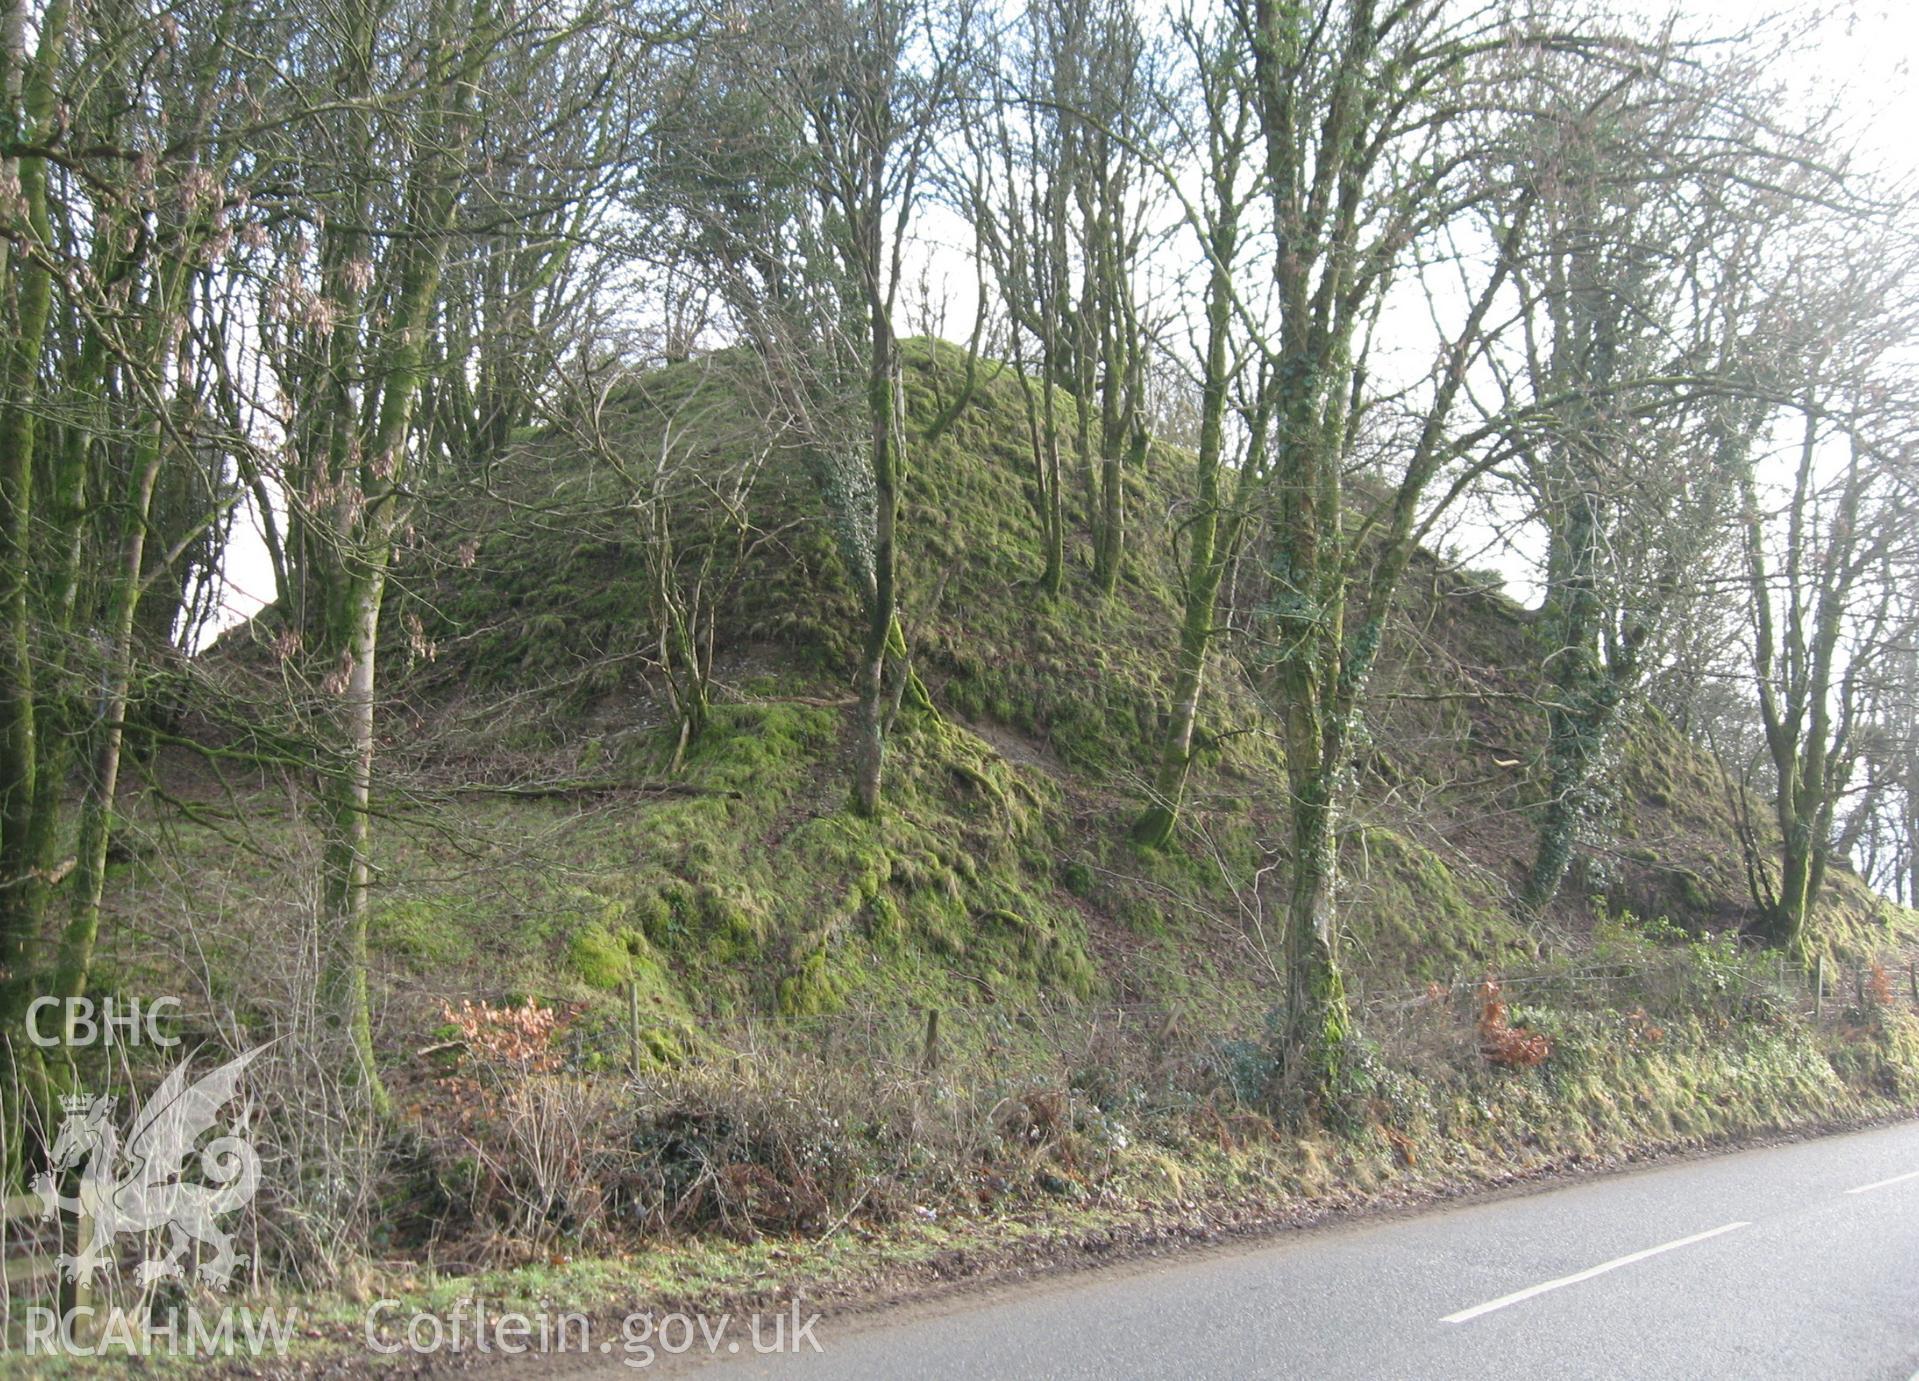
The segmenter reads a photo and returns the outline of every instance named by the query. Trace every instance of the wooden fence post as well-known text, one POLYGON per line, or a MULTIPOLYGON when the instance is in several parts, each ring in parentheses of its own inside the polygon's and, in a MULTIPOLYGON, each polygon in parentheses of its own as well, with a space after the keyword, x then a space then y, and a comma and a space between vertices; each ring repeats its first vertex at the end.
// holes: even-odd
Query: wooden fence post
POLYGON ((937 1008, 927 1008, 921 1068, 922 1073, 931 1074, 937 1070, 939 1059, 938 1045, 941 1011, 937 1008))
POLYGON ((628 985, 630 1038, 631 1048, 631 1067, 634 1078, 638 1080, 642 1067, 642 1054, 643 1044, 641 1035, 639 987, 637 980, 630 980, 628 985))
POLYGON ((1823 1008, 1825 969, 1825 958, 1823 953, 1816 956, 1814 973, 1815 1023, 1822 1018, 1823 1008))
POLYGON ((51 1252, 14 1256, 12 1223, 32 1223, 42 1218, 43 1202, 37 1192, 6 1196, 0 1210, 5 1225, 0 1230, 4 1260, 0 1260, 0 1284, 13 1298, 50 1281, 52 1298, 62 1321, 60 1328, 81 1345, 91 1345, 96 1339, 97 1320, 92 1313, 77 1319, 71 1311, 94 1308, 97 1299, 94 1285, 66 1281, 58 1270, 54 1253, 80 1254, 92 1237, 93 1225, 90 1216, 83 1212, 70 1219, 62 1215, 57 1220, 52 1234, 51 1252))
POLYGON ((1155 1074, 1159 1077, 1167 1077, 1175 1062, 1175 1047, 1180 1035, 1179 1008, 1168 1007, 1157 1034, 1155 1056, 1155 1074))
MULTIPOLYGON (((87 1343, 92 1341, 96 1319, 93 1312, 94 1292, 91 1281, 81 1282, 67 1282, 62 1278, 59 1300, 63 1319, 71 1321, 73 1335, 78 1342, 87 1343)), ((74 1251, 76 1255, 84 1251, 93 1234, 93 1225, 89 1215, 82 1211, 73 1218, 74 1251)))

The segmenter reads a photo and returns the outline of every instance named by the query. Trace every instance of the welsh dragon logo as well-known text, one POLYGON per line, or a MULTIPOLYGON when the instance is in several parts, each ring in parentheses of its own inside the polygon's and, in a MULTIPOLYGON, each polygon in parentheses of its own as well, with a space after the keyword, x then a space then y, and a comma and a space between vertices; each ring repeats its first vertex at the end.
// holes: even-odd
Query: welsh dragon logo
POLYGON ((136 1114, 123 1150, 113 1118, 115 1098, 79 1096, 63 1099, 64 1120, 51 1151, 51 1170, 36 1177, 33 1184, 48 1218, 63 1210, 91 1221, 91 1236, 78 1253, 62 1253, 57 1262, 67 1278, 86 1285, 101 1266, 111 1262, 114 1239, 121 1233, 171 1232, 169 1249, 142 1262, 136 1275, 140 1285, 184 1276, 181 1258, 195 1240, 208 1245, 215 1254, 198 1266, 198 1278, 218 1288, 226 1288, 241 1257, 216 1220, 250 1202, 258 1186, 259 1160, 251 1144, 239 1135, 219 1135, 198 1152, 199 1167, 208 1184, 183 1182, 187 1164, 201 1135, 214 1127, 217 1112, 234 1096, 241 1074, 260 1051, 256 1047, 189 1085, 186 1060, 176 1067, 136 1114), (56 1175, 83 1163, 75 1198, 59 1194, 56 1175))

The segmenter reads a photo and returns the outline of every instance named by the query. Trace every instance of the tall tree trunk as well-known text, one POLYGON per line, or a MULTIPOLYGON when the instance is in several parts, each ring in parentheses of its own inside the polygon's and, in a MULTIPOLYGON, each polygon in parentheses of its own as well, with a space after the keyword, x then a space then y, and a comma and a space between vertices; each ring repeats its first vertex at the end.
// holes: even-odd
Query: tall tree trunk
POLYGON ((340 621, 333 631, 351 662, 345 669, 336 716, 341 739, 341 757, 320 779, 321 814, 325 825, 322 908, 327 929, 322 991, 324 1007, 342 1026, 358 1067, 355 1073, 380 1113, 386 1110, 387 1098, 374 1061, 368 983, 368 930, 371 872, 370 788, 374 751, 376 650, 386 562, 382 552, 369 569, 350 576, 343 601, 329 616, 340 621))
MULTIPOLYGON (((43 865, 55 830, 43 779, 37 710, 32 592, 36 538, 34 486, 40 365, 51 311, 53 276, 46 259, 54 252, 45 159, 28 155, 0 166, 17 185, 7 257, 0 262, 9 272, 1 287, 12 322, 4 331, 5 348, 0 360, 0 1031, 13 1032, 30 999, 48 884, 43 865)), ((22 137, 29 144, 43 142, 57 117, 54 81, 61 63, 71 8, 68 0, 53 0, 40 20, 38 47, 28 58, 23 27, 9 15, 6 60, 10 87, 17 75, 22 137)))
POLYGON ((73 908, 63 938, 53 992, 64 998, 79 997, 85 989, 98 932, 113 814, 115 807, 132 677, 134 630, 141 596, 150 506, 163 459, 162 437, 156 420, 140 444, 133 490, 127 505, 120 568, 108 598, 107 663, 103 671, 101 705, 92 773, 82 805, 73 908))
POLYGON ((1809 822, 1796 818, 1789 812, 1781 815, 1782 836, 1780 878, 1775 904, 1761 917, 1758 933, 1768 945, 1796 958, 1805 954, 1809 919, 1815 894, 1816 856, 1818 851, 1809 822))
MULTIPOLYGON (((98 721, 93 730, 92 765, 82 802, 72 907, 64 933, 52 991, 62 998, 79 997, 86 988, 98 935, 110 840, 125 742, 137 629, 149 574, 145 569, 156 493, 166 458, 166 385, 168 357, 184 319, 192 270, 186 257, 173 257, 159 264, 142 329, 139 366, 150 392, 150 407, 130 455, 131 486, 119 508, 119 568, 110 574, 105 594, 104 663, 101 669, 98 721)), ((82 359, 94 370, 104 369, 107 352, 97 330, 91 333, 82 359)), ((70 439, 76 453, 69 465, 82 470, 87 438, 70 439)), ((182 246, 199 242, 182 231, 182 246)), ((83 376, 91 388, 96 375, 83 376)), ((69 485, 85 483, 76 475, 69 485)))
POLYGON ((1281 1074, 1287 1091, 1321 1102, 1336 1096, 1344 1047, 1354 1028, 1339 964, 1335 889, 1337 880, 1335 778, 1323 769, 1289 773, 1294 795, 1289 866, 1284 915, 1286 998, 1281 1074))
MULTIPOLYGON (((1100 474, 1101 512, 1095 574, 1096 583, 1101 593, 1109 595, 1115 592, 1123 563, 1124 545, 1124 518, 1123 473, 1125 461, 1118 446, 1107 448, 1102 457, 1100 474)), ((1143 453, 1144 445, 1129 441, 1126 448, 1143 453)))
POLYGON ((1065 519, 1062 492, 1062 476, 1061 455, 1056 417, 1051 416, 1053 405, 1049 398, 1045 463, 1046 484, 1044 531, 1045 549, 1041 585, 1043 592, 1050 596, 1057 596, 1063 588, 1065 560, 1065 519))
MULTIPOLYGON (((1594 507, 1601 500, 1583 490, 1567 498, 1551 539, 1560 550, 1549 563, 1552 577, 1542 629, 1545 634, 1545 662, 1551 701, 1547 707, 1549 792, 1525 892, 1525 901, 1532 910, 1544 909, 1554 898, 1571 862, 1580 825, 1587 815, 1591 781, 1601 760, 1620 695, 1601 657, 1596 567, 1601 527, 1594 507)), ((1565 484, 1578 484, 1578 475, 1563 473, 1558 478, 1565 484)))
POLYGON ((1042 343, 1042 414, 1044 422, 1044 453, 1040 461, 1043 490, 1043 532, 1045 547, 1042 588, 1047 595, 1058 595, 1063 587, 1065 526, 1057 388, 1054 378, 1057 348, 1055 336, 1057 327, 1049 304, 1043 309, 1042 320, 1049 325, 1042 343))
MULTIPOLYGON (((405 213, 416 238, 392 251, 399 255, 388 319, 365 369, 378 400, 370 434, 350 435, 352 411, 335 430, 336 474, 354 475, 358 493, 337 499, 330 550, 324 552, 329 590, 320 646, 338 697, 332 758, 321 771, 319 810, 323 838, 321 903, 327 955, 321 997, 351 1043, 356 1069, 377 1115, 390 1106, 373 1057, 367 959, 372 837, 368 809, 375 748, 376 651, 392 546, 402 518, 409 447, 427 366, 427 346, 459 207, 480 71, 497 30, 496 12, 488 0, 478 0, 464 16, 455 0, 445 0, 434 9, 434 47, 428 81, 443 96, 420 130, 419 151, 408 182, 405 213)), ((327 382, 339 388, 350 375, 341 371, 327 382)))
POLYGON ((1064 565, 1064 531, 1060 487, 1060 453, 1056 401, 1051 378, 1051 333, 1042 324, 1041 343, 1041 378, 1037 388, 1023 358, 1020 333, 1016 325, 1012 334, 1012 364, 1021 386, 1035 489, 1035 510, 1040 523, 1043 557, 1040 589, 1048 596, 1057 596, 1062 588, 1064 565))
MULTIPOLYGON (((29 156, 0 159, 0 176, 16 188, 0 250, 0 305, 12 320, 0 330, 0 590, 0 1037, 15 1042, 39 977, 41 934, 53 849, 58 846, 59 780, 49 775, 50 757, 42 747, 37 711, 33 595, 36 528, 34 485, 40 369, 52 304, 53 276, 47 261, 54 249, 45 159, 29 156)), ((26 6, 8 7, 0 40, 7 130, 30 144, 45 142, 58 115, 54 82, 62 61, 71 11, 69 0, 53 0, 40 17, 37 48, 30 58, 26 50, 26 6)), ((17 1040, 19 1079, 0 1079, 0 1188, 11 1189, 19 1182, 29 1107, 46 1105, 50 1095, 36 1050, 17 1040)))
POLYGON ((1192 754, 1192 746, 1205 664, 1210 644, 1221 566, 1213 560, 1212 545, 1216 518, 1204 515, 1195 522, 1192 574, 1181 628, 1171 712, 1151 790, 1151 800, 1132 828, 1133 840, 1147 847, 1161 847, 1173 837, 1192 754))
MULTIPOLYGON (((1102 594, 1110 595, 1116 589, 1122 540, 1123 502, 1121 487, 1122 446, 1126 444, 1123 436, 1121 371, 1115 357, 1116 341, 1110 325, 1102 331, 1102 378, 1100 390, 1099 459, 1097 475, 1097 516, 1094 526, 1094 583, 1102 594)), ((1102 315, 1110 313, 1110 307, 1102 305, 1102 315)))
POLYGON ((861 814, 872 819, 880 814, 885 734, 885 669, 896 616, 895 532, 897 515, 897 459, 895 451, 895 342, 884 305, 876 292, 870 315, 871 358, 869 362, 867 386, 872 471, 875 490, 874 578, 858 679, 855 767, 856 807, 861 814))
MULTIPOLYGON (((1833 513, 1831 531, 1824 545, 1813 543, 1807 533, 1819 438, 1818 412, 1807 407, 1783 570, 1777 583, 1785 602, 1783 628, 1773 609, 1774 578, 1768 567, 1757 480, 1748 459, 1739 474, 1748 586, 1754 620, 1753 660, 1761 719, 1774 772, 1774 813, 1781 840, 1781 882, 1769 906, 1758 896, 1763 912, 1758 932, 1767 943, 1803 959, 1810 920, 1823 885, 1835 813, 1849 776, 1850 762, 1836 742, 1834 687, 1852 584, 1863 568, 1855 553, 1865 474, 1855 449, 1833 513)), ((1850 680, 1840 675, 1842 697, 1850 680)), ((1852 709, 1840 706, 1842 720, 1852 709)))
MULTIPOLYGON (((1237 233, 1230 221, 1214 232, 1212 248, 1214 265, 1209 284, 1207 349, 1201 386, 1201 412, 1197 467, 1196 511, 1190 529, 1187 588, 1181 624, 1171 711, 1148 804, 1131 831, 1136 842, 1149 847, 1161 847, 1172 837, 1192 756, 1192 744, 1206 660, 1211 644, 1219 590, 1225 568, 1220 507, 1220 469, 1223 462, 1229 338, 1232 311, 1230 265, 1237 233)), ((1264 443, 1263 408, 1243 460, 1242 479, 1256 472, 1264 443)), ((1223 195, 1233 195, 1229 182, 1223 195)))

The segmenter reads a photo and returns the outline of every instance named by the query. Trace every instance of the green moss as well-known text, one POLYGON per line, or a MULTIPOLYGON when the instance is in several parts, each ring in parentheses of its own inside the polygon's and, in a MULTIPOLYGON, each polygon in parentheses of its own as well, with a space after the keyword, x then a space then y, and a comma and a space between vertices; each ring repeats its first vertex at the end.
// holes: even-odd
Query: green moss
POLYGON ((905 919, 890 895, 882 894, 874 898, 868 910, 869 921, 868 930, 876 946, 886 949, 896 948, 905 934, 906 926, 905 919))
POLYGON ((682 1063, 686 1057, 686 1051, 677 1034, 670 1029, 658 1027, 643 1027, 640 1033, 643 1049, 655 1064, 662 1066, 672 1066, 682 1063))
POLYGON ((787 1016, 817 1015, 837 1010, 845 1003, 843 981, 831 970, 826 952, 818 949, 803 960, 797 970, 780 981, 777 991, 777 1006, 780 1013, 787 1016))
POLYGON ((1382 827, 1361 830, 1343 859, 1351 878, 1342 901, 1353 966, 1365 973, 1431 979, 1531 956, 1537 945, 1506 910, 1469 885, 1439 855, 1406 836, 1382 827))
POLYGON ((387 898, 375 907, 369 921, 369 944, 381 952, 399 956, 426 968, 456 964, 472 956, 474 938, 470 912, 454 898, 387 898))
POLYGON ((622 989, 632 972, 632 955, 626 943, 596 923, 578 930, 569 941, 567 953, 568 969, 588 986, 602 990, 622 989))
MULTIPOLYGON (((1061 595, 1042 598, 1021 386, 1009 370, 985 366, 971 401, 934 440, 921 434, 955 397, 965 361, 949 346, 906 345, 909 438, 902 508, 902 608, 932 711, 907 703, 889 736, 885 816, 865 822, 847 812, 847 693, 859 612, 805 469, 775 452, 751 508, 762 542, 717 611, 715 701, 708 726, 673 772, 674 716, 644 672, 656 644, 631 496, 612 467, 584 464, 558 433, 530 437, 492 496, 466 488, 422 495, 416 523, 428 559, 394 593, 392 630, 414 613, 441 650, 432 661, 392 657, 394 700, 416 705, 459 764, 506 757, 510 773, 592 786, 553 798, 462 796, 429 814, 398 802, 380 824, 372 943, 380 960, 460 991, 582 1001, 615 1032, 632 982, 668 1031, 706 1015, 1060 998, 1208 1001, 1265 994, 1272 981, 1246 912, 1253 880, 1285 833, 1286 784, 1271 711, 1225 651, 1208 671, 1186 808, 1167 848, 1137 851, 1124 838, 1162 730, 1181 608, 1181 540, 1193 490, 1191 457, 1157 446, 1130 484, 1128 573, 1114 599, 1094 598, 1077 548, 1061 595)), ((1518 835, 1455 825, 1524 820, 1537 805, 1538 714, 1524 704, 1531 626, 1504 597, 1422 555, 1413 564, 1358 737, 1352 815, 1339 898, 1356 980, 1395 985, 1529 959, 1543 940, 1507 909, 1518 835)), ((1699 932, 1738 924, 1744 884, 1720 779, 1670 727, 1650 718, 1621 734, 1614 809, 1566 910, 1593 894, 1699 932)), ((665 436, 715 466, 760 453, 765 440, 751 363, 728 353, 652 373, 608 403, 608 433, 635 454, 653 454, 665 436)), ((194 905, 297 901, 283 860, 311 856, 300 817, 265 795, 247 800, 248 826, 270 843, 255 857, 194 821, 181 825, 194 905)), ((1820 910, 1819 941, 1836 957, 1884 951, 1919 937, 1915 916, 1879 903, 1841 873, 1820 910)), ((223 991, 241 988, 247 946, 213 936, 208 960, 223 991)), ((115 888, 157 885, 153 871, 128 869, 115 888)), ((691 541, 703 531, 700 513, 674 515, 691 541)))

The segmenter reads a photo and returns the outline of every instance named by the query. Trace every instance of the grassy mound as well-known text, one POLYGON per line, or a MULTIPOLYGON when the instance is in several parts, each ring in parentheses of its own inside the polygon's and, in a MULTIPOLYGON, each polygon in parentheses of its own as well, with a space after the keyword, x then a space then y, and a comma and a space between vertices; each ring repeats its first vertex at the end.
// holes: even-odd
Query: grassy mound
MULTIPOLYGON (((335 1176, 276 1177, 257 1221, 296 1228, 252 1245, 282 1278, 339 1286, 338 1223, 354 1221, 366 1260, 399 1261, 437 1291, 432 1262, 517 1264, 497 1290, 628 1290, 640 1262, 665 1299, 719 1298, 779 1240, 823 1270, 843 1248, 888 1259, 1059 1228, 1421 1194, 1676 1146, 1893 1113, 1919 1100, 1919 1032, 1891 956, 1911 947, 1916 919, 1834 874, 1817 936, 1846 971, 1815 1022, 1802 983, 1734 940, 1747 912, 1734 802, 1714 762, 1650 712, 1624 726, 1575 873, 1549 916, 1519 908, 1544 777, 1531 617, 1483 580, 1423 557, 1409 575, 1366 706, 1340 851, 1346 965, 1361 1020, 1329 1090, 1299 1119, 1267 1036, 1280 959, 1265 913, 1284 813, 1283 763, 1253 672, 1222 654, 1211 668, 1187 810, 1172 847, 1141 852, 1127 837, 1166 708, 1191 458, 1163 447, 1131 481, 1130 563, 1112 599, 1093 592, 1081 543, 1061 597, 1040 595, 1020 380, 984 365, 970 394, 957 352, 910 348, 902 622, 927 698, 903 702, 889 737, 884 815, 867 822, 847 808, 854 601, 816 485, 759 404, 751 361, 727 354, 653 373, 608 403, 593 440, 554 431, 526 438, 511 463, 424 496, 391 593, 370 922, 376 1044, 397 1112, 362 1144, 355 1121, 309 1116, 341 1091, 299 1040, 275 1042, 283 1104, 262 1114, 262 1134, 288 1164, 355 1164, 376 1213, 334 1202, 335 1176), (688 743, 659 668, 647 487, 662 455, 693 477, 664 500, 680 557, 668 576, 711 610, 712 709, 688 743)), ((109 991, 203 993, 179 1035, 246 1042, 314 1022, 319 852, 304 778, 256 753, 269 731, 188 716, 212 755, 168 748, 129 797, 96 982, 109 991)), ((278 674, 238 637, 200 669, 211 679, 278 674)))
MULTIPOLYGON (((856 1008, 1054 1001, 1256 1000, 1272 988, 1273 960, 1255 886, 1284 801, 1280 753, 1252 680, 1223 654, 1211 671, 1185 828, 1172 849, 1141 853, 1124 840, 1165 712, 1181 587, 1179 535, 1192 491, 1190 455, 1158 445, 1130 481, 1129 558, 1117 595, 1101 599, 1084 577, 1091 551, 1075 545, 1063 595, 1040 594, 1023 386, 1011 372, 982 362, 973 380, 959 351, 918 341, 907 348, 901 616, 932 707, 903 707, 891 738, 885 818, 854 818, 843 764, 857 609, 815 482, 761 404, 752 360, 729 352, 655 371, 609 401, 588 439, 559 429, 526 438, 508 464, 424 496, 390 596, 389 724, 372 945, 390 987, 394 1045, 432 1028, 442 999, 539 997, 599 1012, 609 1045, 635 987, 659 1052, 683 1051, 706 1019, 749 1012, 799 1016, 856 1008), (711 605, 715 709, 678 762, 678 722, 657 673, 646 492, 668 461, 691 480, 664 500, 682 553, 675 574, 711 605), (712 492, 748 472, 755 482, 716 520, 712 492)), ((1529 617, 1487 583, 1423 558, 1411 573, 1367 711, 1354 809, 1343 843, 1351 959, 1357 983, 1377 993, 1579 950, 1597 918, 1627 910, 1694 934, 1737 930, 1747 906, 1727 790, 1715 764, 1650 713, 1620 735, 1609 800, 1556 915, 1524 922, 1512 898, 1524 875, 1543 776, 1529 617)), ((314 846, 292 795, 260 776, 231 801, 167 823, 176 862, 123 874, 122 907, 158 894, 203 919, 211 909, 232 921, 232 953, 248 953, 248 917, 295 917, 309 895, 314 846)), ((1899 948, 1912 921, 1837 872, 1820 941, 1848 958, 1899 948)), ((167 812, 135 800, 135 831, 167 812)))

